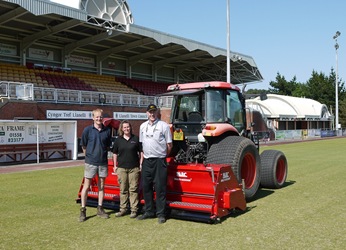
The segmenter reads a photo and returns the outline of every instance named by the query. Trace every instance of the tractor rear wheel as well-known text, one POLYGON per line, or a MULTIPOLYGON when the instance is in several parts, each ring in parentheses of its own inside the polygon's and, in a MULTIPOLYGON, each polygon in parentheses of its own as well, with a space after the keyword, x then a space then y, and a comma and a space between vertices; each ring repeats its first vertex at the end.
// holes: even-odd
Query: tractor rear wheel
POLYGON ((267 188, 272 188, 277 189, 283 187, 286 180, 288 169, 287 164, 287 160, 285 156, 281 151, 275 150, 265 150, 260 154, 261 162, 261 186, 267 188))
POLYGON ((258 151, 253 142, 247 138, 239 136, 226 136, 228 137, 221 138, 213 144, 211 146, 208 153, 206 163, 223 164, 230 164, 233 172, 237 178, 238 183, 242 183, 242 179, 244 182, 245 197, 249 199, 253 197, 257 191, 260 183, 260 159, 258 151))

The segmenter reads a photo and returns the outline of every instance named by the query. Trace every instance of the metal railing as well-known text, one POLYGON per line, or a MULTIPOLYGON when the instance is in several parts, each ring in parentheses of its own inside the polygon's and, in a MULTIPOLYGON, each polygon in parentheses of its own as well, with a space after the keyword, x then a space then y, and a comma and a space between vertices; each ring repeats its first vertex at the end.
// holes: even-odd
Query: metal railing
POLYGON ((34 88, 32 83, 14 82, 0 81, 0 97, 3 98, 11 99, 26 100, 33 100, 33 88, 34 88))
POLYGON ((123 106, 144 107, 152 103, 157 103, 157 97, 151 96, 127 94, 103 92, 87 91, 76 90, 39 87, 34 87, 33 83, 11 82, 0 81, 0 97, 4 99, 19 100, 31 100, 41 102, 75 104, 90 104, 118 106, 123 106))

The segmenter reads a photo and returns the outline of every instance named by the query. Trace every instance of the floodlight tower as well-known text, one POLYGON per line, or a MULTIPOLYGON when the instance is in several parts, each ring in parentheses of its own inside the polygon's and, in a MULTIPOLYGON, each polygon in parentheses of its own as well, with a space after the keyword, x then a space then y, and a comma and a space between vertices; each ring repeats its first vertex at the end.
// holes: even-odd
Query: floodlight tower
POLYGON ((338 52, 339 46, 337 42, 337 38, 339 37, 341 33, 338 30, 333 37, 333 38, 335 41, 335 46, 334 44, 336 55, 336 71, 335 88, 335 126, 337 134, 338 134, 339 125, 338 108, 338 52))
POLYGON ((230 83, 231 83, 231 79, 230 64, 230 10, 229 12, 230 4, 230 0, 226 0, 227 2, 227 82, 230 83))

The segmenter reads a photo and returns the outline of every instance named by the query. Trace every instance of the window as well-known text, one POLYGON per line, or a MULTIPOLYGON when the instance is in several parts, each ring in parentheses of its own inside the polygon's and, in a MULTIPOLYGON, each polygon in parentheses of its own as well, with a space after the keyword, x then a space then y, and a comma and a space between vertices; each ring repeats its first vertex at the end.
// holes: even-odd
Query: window
POLYGON ((207 121, 210 122, 225 122, 224 105, 224 100, 223 95, 224 91, 222 90, 209 90, 207 93, 207 97, 208 103, 206 109, 207 107, 207 121))
POLYGON ((177 122, 181 121, 184 122, 199 122, 203 120, 204 120, 204 115, 205 113, 203 104, 204 102, 204 95, 200 94, 198 95, 186 95, 178 96, 178 97, 175 103, 177 106, 177 108, 174 119, 177 122))
POLYGON ((227 106, 226 104, 227 110, 227 118, 234 127, 240 132, 244 129, 244 109, 243 109, 241 101, 239 97, 239 93, 235 91, 228 91, 226 98, 227 106))

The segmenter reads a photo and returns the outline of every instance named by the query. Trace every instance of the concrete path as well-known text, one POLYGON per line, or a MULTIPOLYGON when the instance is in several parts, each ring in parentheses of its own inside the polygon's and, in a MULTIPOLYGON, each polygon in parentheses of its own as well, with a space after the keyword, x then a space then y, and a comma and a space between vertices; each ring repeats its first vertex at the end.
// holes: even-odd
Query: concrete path
POLYGON ((12 173, 19 172, 26 172, 31 171, 42 170, 58 168, 65 168, 70 167, 83 166, 84 164, 84 159, 82 160, 75 160, 55 161, 38 163, 22 164, 14 165, 10 165, 0 166, 0 174, 12 173))

